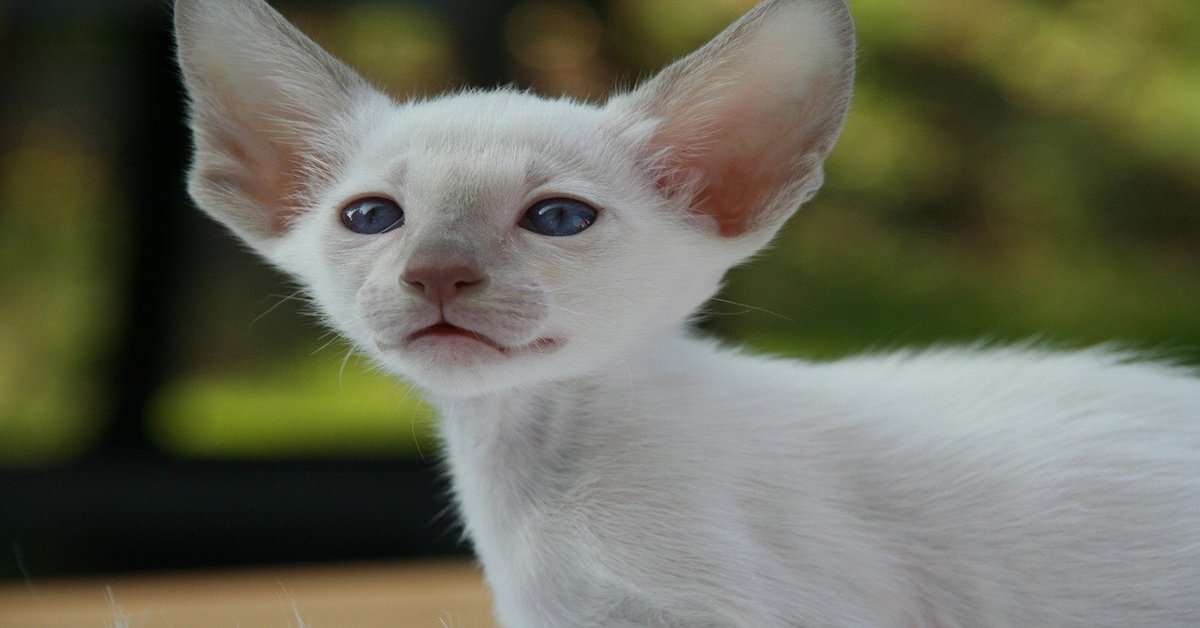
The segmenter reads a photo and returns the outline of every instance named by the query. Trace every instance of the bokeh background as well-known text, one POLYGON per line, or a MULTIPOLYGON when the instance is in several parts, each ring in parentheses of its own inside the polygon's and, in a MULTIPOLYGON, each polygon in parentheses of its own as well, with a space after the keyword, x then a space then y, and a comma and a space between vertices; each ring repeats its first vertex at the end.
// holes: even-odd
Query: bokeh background
MULTIPOLYGON (((326 560, 464 551, 445 508, 428 409, 408 387, 382 375, 308 316, 297 287, 259 262, 191 206, 182 191, 188 144, 171 50, 168 3, 157 0, 7 0, 0 3, 0 577, 271 561, 326 560)), ((715 335, 769 351, 824 360, 859 351, 949 343, 1029 341, 1063 348, 1109 342, 1200 365, 1200 2, 1175 0, 850 0, 861 36, 858 92, 823 192, 794 218, 771 250, 735 273, 701 325, 715 335)), ((699 45, 755 3, 751 0, 279 0, 273 3, 336 54, 402 99, 471 86, 514 85, 596 101, 699 45)))

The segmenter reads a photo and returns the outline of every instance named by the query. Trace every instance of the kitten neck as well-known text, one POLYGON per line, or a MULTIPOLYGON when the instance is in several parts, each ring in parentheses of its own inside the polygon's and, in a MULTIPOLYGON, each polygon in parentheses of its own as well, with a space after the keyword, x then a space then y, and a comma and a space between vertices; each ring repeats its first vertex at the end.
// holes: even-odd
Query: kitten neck
POLYGON ((432 399, 440 414, 439 425, 458 498, 473 537, 479 545, 486 545, 491 522, 515 521, 536 510, 537 506, 552 501, 557 491, 566 490, 580 460, 586 460, 588 452, 580 450, 591 440, 586 434, 613 428, 605 409, 634 394, 645 397, 653 372, 677 371, 689 362, 671 357, 689 354, 687 346, 701 343, 682 329, 660 337, 584 376, 553 382, 546 382, 470 398, 432 399))

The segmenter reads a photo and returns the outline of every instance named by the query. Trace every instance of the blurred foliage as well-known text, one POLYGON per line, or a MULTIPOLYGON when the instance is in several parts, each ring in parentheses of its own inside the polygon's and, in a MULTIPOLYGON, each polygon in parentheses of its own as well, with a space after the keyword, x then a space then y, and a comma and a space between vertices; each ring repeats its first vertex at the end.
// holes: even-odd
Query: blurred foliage
POLYGON ((271 369, 182 378, 167 385, 153 410, 151 428, 154 438, 178 455, 203 458, 322 455, 339 456, 423 456, 437 452, 431 443, 433 414, 412 389, 387 375, 370 369, 358 358, 348 353, 343 360, 332 350, 281 361, 271 369))
POLYGON ((1200 66, 1200 27, 1200 4, 1161 1, 1139 4, 1136 10, 1120 2, 1042 2, 998 0, 896 2, 861 0, 854 3, 862 50, 856 99, 842 140, 829 163, 827 188, 785 230, 773 251, 752 267, 735 274, 726 298, 785 314, 789 320, 749 312, 717 326, 765 345, 839 355, 873 345, 895 346, 985 338, 995 340, 1039 338, 1055 346, 1114 341, 1200 363, 1200 66))
POLYGON ((79 454, 100 426, 95 423, 104 398, 100 388, 105 342, 121 309, 118 268, 109 262, 121 243, 122 214, 108 210, 115 204, 106 164, 97 161, 86 135, 81 135, 77 121, 57 111, 27 120, 13 142, 0 152, 0 460, 18 462, 79 454))
MULTIPOLYGON (((843 139, 827 166, 827 187, 785 228, 772 250, 735 272, 704 325, 723 337, 769 349, 824 359, 866 349, 965 341, 1037 339, 1066 346, 1115 341, 1200 364, 1200 3, 1189 0, 851 0, 861 36, 858 91, 843 139)), ((95 428, 98 360, 121 306, 123 212, 113 208, 116 176, 98 122, 9 112, 0 122, 7 141, 0 148, 0 460, 50 459, 77 451, 95 428)), ((318 333, 292 321, 303 314, 287 307, 251 326, 264 309, 260 283, 280 280, 236 259, 188 289, 199 306, 181 324, 180 359, 150 418, 154 437, 170 451, 186 456, 409 455, 429 436, 428 412, 407 389, 332 350, 316 351, 318 333), (288 351, 261 351, 261 338, 286 329, 288 351)), ((524 0, 511 11, 503 27, 510 71, 520 85, 597 100, 613 85, 627 84, 696 47, 753 4, 753 0, 524 0)), ((401 95, 425 95, 462 84, 468 74, 454 40, 454 15, 437 13, 436 4, 398 1, 342 5, 341 11, 308 7, 294 16, 323 42, 378 83, 401 95)))
POLYGON ((424 96, 434 94, 449 84, 462 79, 454 52, 454 43, 450 25, 444 17, 422 5, 406 3, 351 5, 333 20, 324 42, 330 48, 338 50, 341 58, 353 67, 363 69, 375 81, 385 85, 395 94, 424 96))

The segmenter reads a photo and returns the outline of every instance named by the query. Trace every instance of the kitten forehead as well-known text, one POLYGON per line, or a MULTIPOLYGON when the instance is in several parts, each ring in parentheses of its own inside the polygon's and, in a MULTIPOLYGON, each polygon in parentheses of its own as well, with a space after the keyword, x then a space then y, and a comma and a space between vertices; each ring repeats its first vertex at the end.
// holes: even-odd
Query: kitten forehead
POLYGON ((469 92, 422 102, 398 105, 384 122, 364 128, 354 171, 369 173, 374 182, 360 181, 356 184, 401 189, 409 202, 417 200, 440 209, 480 207, 514 200, 511 196, 568 178, 612 179, 607 170, 624 162, 620 159, 604 159, 615 142, 621 143, 603 111, 585 104, 562 100, 553 101, 510 90, 491 92, 469 92))
POLYGON ((590 145, 606 135, 601 110, 565 99, 551 100, 510 90, 487 92, 469 92, 412 104, 401 109, 405 129, 428 145, 445 144, 475 146, 500 143, 526 144, 549 148, 590 145))

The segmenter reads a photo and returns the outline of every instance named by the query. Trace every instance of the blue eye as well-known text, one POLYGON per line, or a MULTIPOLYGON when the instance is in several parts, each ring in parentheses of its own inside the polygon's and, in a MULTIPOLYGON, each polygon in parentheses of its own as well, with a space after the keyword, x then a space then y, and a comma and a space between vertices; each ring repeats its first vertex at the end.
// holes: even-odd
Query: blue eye
POLYGON ((397 203, 385 198, 371 197, 354 201, 345 207, 341 213, 342 223, 350 230, 357 233, 371 235, 385 233, 404 225, 404 212, 397 203))
POLYGON ((598 216, 598 211, 583 202, 564 198, 555 198, 541 201, 529 208, 520 221, 519 226, 529 231, 543 235, 556 237, 576 235, 591 226, 598 216))

